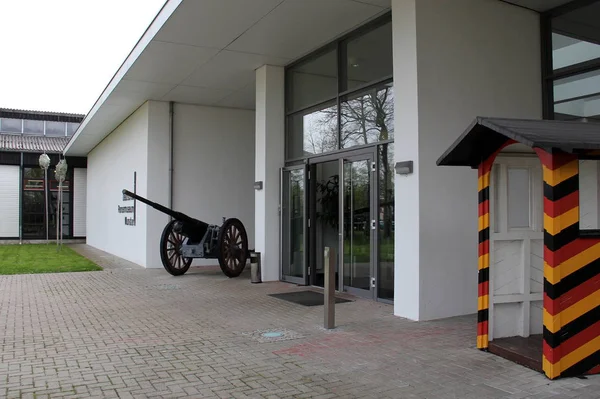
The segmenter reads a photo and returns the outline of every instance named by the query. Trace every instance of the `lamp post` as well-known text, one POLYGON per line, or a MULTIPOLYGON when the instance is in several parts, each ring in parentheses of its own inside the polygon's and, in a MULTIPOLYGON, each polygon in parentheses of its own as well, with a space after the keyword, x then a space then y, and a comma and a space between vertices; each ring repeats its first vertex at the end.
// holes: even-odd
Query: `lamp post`
POLYGON ((63 210, 62 195, 62 186, 64 181, 66 177, 68 166, 65 159, 60 159, 56 166, 55 171, 56 179, 59 183, 58 192, 58 204, 57 237, 57 251, 62 244, 62 232, 63 228, 62 223, 63 210))
POLYGON ((48 190, 47 185, 48 187, 47 176, 47 171, 50 164, 50 160, 49 156, 44 152, 39 158, 39 163, 40 167, 44 170, 44 195, 45 211, 46 243, 49 244, 49 226, 48 217, 49 219, 48 210, 48 190))

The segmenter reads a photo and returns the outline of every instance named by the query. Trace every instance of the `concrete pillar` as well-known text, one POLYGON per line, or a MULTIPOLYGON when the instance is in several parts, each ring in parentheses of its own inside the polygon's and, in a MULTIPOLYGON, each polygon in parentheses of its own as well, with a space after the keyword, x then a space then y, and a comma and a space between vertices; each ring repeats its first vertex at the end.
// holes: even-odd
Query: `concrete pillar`
POLYGON ((414 161, 414 174, 406 176, 396 175, 395 218, 395 314, 414 320, 428 320, 477 312, 477 196, 477 172, 468 168, 437 167, 436 161, 477 116, 524 118, 541 118, 541 80, 539 15, 532 11, 494 0, 392 0, 395 103, 395 161, 414 161))
POLYGON ((284 164, 284 137, 285 117, 284 100, 285 92, 284 88, 285 78, 283 67, 265 65, 256 70, 256 124, 255 181, 262 181, 262 189, 255 191, 255 250, 261 253, 261 275, 263 281, 275 281, 279 279, 280 262, 279 255, 279 219, 280 169, 284 164))
POLYGON ((416 0, 392 0, 394 80, 394 106, 395 154, 395 162, 412 160, 414 166, 413 175, 395 175, 395 255, 394 314, 414 320, 419 320, 419 283, 420 261, 419 210, 420 206, 419 185, 419 116, 418 97, 416 0))

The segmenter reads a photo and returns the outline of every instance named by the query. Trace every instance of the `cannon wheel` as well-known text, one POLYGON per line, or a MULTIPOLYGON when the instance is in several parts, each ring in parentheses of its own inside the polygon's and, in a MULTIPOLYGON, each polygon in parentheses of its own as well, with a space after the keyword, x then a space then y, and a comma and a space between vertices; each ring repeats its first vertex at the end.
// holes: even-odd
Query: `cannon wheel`
POLYGON ((248 240, 246 231, 241 221, 235 218, 230 218, 225 221, 219 230, 218 241, 218 258, 221 269, 225 275, 231 278, 239 276, 245 267, 248 256, 248 240))
POLYGON ((184 240, 184 236, 173 231, 173 225, 177 221, 173 220, 165 226, 161 235, 160 248, 160 255, 164 268, 172 275, 177 276, 185 274, 189 268, 192 262, 192 258, 186 258, 179 254, 179 250, 184 240))

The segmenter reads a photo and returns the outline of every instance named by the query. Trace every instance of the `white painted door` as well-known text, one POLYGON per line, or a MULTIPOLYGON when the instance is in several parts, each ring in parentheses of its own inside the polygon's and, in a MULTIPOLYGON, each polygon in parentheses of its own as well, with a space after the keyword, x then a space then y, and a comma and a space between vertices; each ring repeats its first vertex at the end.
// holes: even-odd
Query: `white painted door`
POLYGON ((490 236, 489 339, 517 336, 527 337, 534 334, 541 334, 543 326, 543 271, 544 267, 543 254, 543 182, 541 162, 534 156, 525 156, 513 157, 499 156, 492 169, 492 181, 490 195, 490 236))

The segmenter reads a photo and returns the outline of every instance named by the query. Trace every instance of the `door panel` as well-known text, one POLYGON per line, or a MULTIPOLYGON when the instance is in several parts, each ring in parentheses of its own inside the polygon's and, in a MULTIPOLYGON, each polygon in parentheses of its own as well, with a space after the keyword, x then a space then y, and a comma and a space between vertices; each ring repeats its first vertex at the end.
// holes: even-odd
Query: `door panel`
POLYGON ((282 194, 281 207, 282 223, 281 227, 282 235, 282 280, 301 284, 306 284, 306 264, 305 260, 306 236, 305 232, 306 220, 305 192, 306 184, 306 176, 304 166, 296 168, 282 169, 282 194))
POLYGON ((490 254, 490 339, 515 336, 527 337, 532 334, 542 333, 543 267, 543 191, 542 170, 540 161, 534 157, 499 157, 492 169, 491 201, 490 254))
POLYGON ((364 155, 344 160, 343 166, 343 282, 345 289, 358 295, 373 296, 375 278, 374 267, 375 262, 374 239, 375 234, 373 196, 373 157, 364 155))

